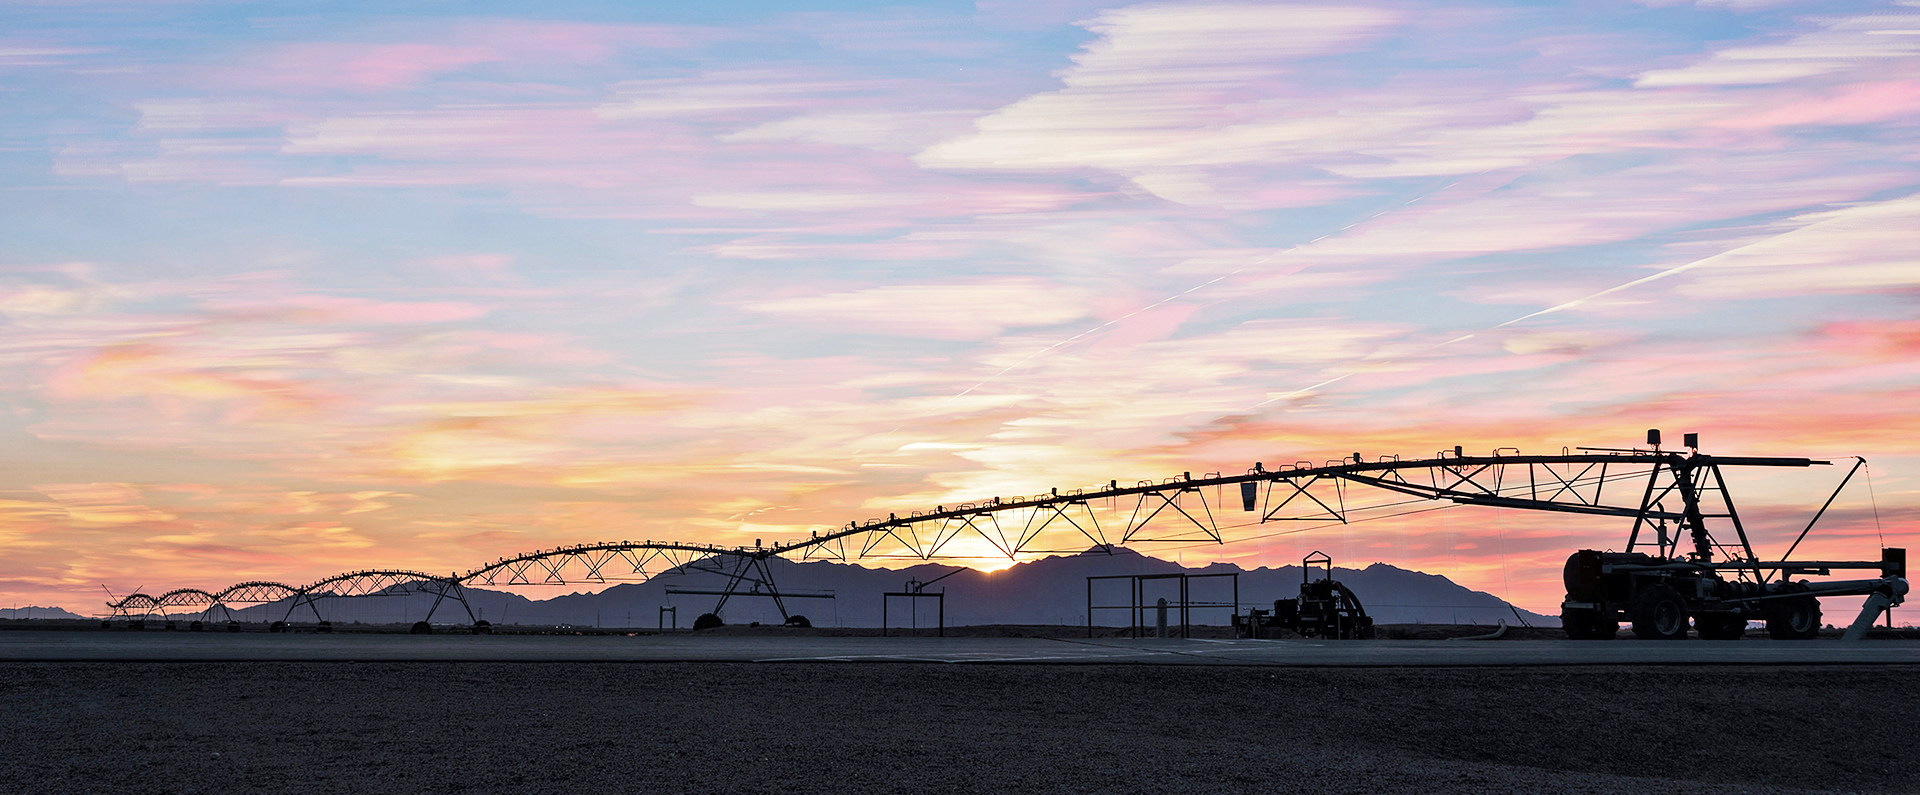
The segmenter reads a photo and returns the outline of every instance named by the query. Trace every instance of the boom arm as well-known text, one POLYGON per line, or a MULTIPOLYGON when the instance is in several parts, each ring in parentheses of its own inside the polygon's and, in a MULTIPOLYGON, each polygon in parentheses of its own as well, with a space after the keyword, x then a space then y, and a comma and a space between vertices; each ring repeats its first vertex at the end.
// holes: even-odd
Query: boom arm
MULTIPOLYGON (((1358 456, 1317 465, 1304 461, 1272 471, 1258 464, 1244 474, 1181 478, 1123 486, 1111 481, 1106 487, 973 503, 853 523, 834 531, 772 547, 767 554, 799 552, 804 556, 849 537, 866 537, 863 553, 889 537, 920 557, 931 558, 960 529, 971 528, 984 534, 1010 557, 1023 551, 1040 528, 1093 500, 1134 498, 1137 502, 1124 534, 1127 541, 1178 540, 1142 532, 1146 523, 1160 516, 1181 526, 1191 539, 1189 523, 1217 542, 1222 539, 1203 488, 1239 486, 1246 510, 1253 510, 1263 486, 1266 491, 1261 521, 1347 521, 1343 484, 1362 485, 1426 499, 1485 506, 1635 518, 1629 550, 1650 530, 1662 556, 1678 556, 1681 535, 1668 530, 1684 528, 1692 543, 1691 559, 1708 563, 1719 549, 1724 559, 1758 561, 1722 479, 1721 467, 1808 467, 1830 463, 1816 459, 1781 457, 1722 457, 1651 450, 1591 451, 1553 455, 1466 456, 1456 453, 1427 459, 1384 458, 1370 463, 1358 456), (989 531, 1001 528, 1000 515, 1027 516, 1022 531, 994 538, 989 531), (1730 521, 1736 542, 1721 545, 1708 529, 1709 519, 1730 521), (1283 515, 1290 506, 1319 508, 1308 515, 1283 515), (1197 511, 1180 505, 1189 494, 1199 494, 1197 511), (1641 488, 1622 488, 1619 484, 1635 482, 1641 488)), ((1103 540, 1075 521, 1097 544, 1103 540)))

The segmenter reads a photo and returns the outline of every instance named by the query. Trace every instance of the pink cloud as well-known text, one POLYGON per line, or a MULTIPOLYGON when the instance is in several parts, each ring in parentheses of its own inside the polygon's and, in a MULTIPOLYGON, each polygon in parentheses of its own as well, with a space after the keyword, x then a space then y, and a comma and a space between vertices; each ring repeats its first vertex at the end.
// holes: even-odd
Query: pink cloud
POLYGON ((985 340, 1011 327, 1057 325, 1086 315, 1089 296, 1085 291, 1033 279, 1001 279, 953 283, 886 286, 854 291, 753 300, 740 304, 747 309, 837 331, 960 340, 985 340))
POLYGON ((1843 352, 1895 361, 1912 361, 1920 358, 1920 320, 1894 320, 1880 322, 1848 321, 1829 323, 1818 329, 1824 342, 1843 352))
POLYGON ((1816 94, 1800 94, 1787 96, 1759 108, 1752 114, 1713 122, 1714 126, 1741 129, 1750 129, 1815 125, 1839 125, 1862 124, 1900 118, 1920 113, 1920 81, 1877 81, 1841 85, 1816 94))
POLYGON ((1086 346, 1086 352, 1097 354, 1104 350, 1129 350, 1136 346, 1171 336, 1197 312, 1204 308, 1201 304, 1189 302, 1174 302, 1142 310, 1130 316, 1114 318, 1112 326, 1098 332, 1086 346))
POLYGON ((481 46, 416 43, 373 44, 350 43, 298 43, 283 46, 263 60, 260 65, 264 72, 249 75, 244 79, 270 82, 283 87, 329 88, 336 87, 364 90, 383 90, 411 86, 435 75, 506 58, 500 51, 481 46))
POLYGON ((276 46, 234 68, 206 73, 213 82, 231 85, 268 86, 281 90, 342 89, 365 92, 409 88, 486 63, 513 68, 600 62, 630 48, 679 48, 739 35, 718 29, 675 26, 609 25, 546 21, 480 18, 440 22, 431 31, 401 28, 371 32, 400 41, 293 42, 276 46))
POLYGON ((286 306, 317 313, 320 321, 355 324, 417 324, 446 323, 475 319, 487 314, 487 309, 473 304, 457 302, 424 302, 382 301, 332 296, 307 295, 293 297, 285 301, 286 306))
MULTIPOLYGON (((1387 32, 1409 60, 1470 27, 1440 9, 1156 4, 1082 13, 1097 36, 1051 84, 1044 70, 987 86, 837 65, 785 69, 704 51, 673 53, 709 68, 673 77, 634 71, 623 54, 741 34, 479 19, 369 43, 309 42, 261 52, 176 87, 207 99, 141 101, 131 140, 61 139, 60 172, 73 178, 325 188, 479 187, 542 217, 642 219, 600 228, 703 238, 582 283, 571 268, 493 254, 427 253, 378 293, 316 294, 286 276, 210 284, 18 284, 0 290, 10 324, 0 363, 36 406, 36 443, 139 458, 146 474, 211 463, 238 471, 217 495, 191 484, 0 504, 0 540, 62 538, 86 556, 32 563, 52 588, 151 571, 202 577, 209 568, 323 574, 370 563, 369 539, 436 566, 465 564, 479 542, 509 550, 590 539, 613 523, 642 534, 728 543, 960 499, 1348 454, 1629 443, 1647 426, 1703 431, 1720 451, 1897 453, 1916 433, 1914 331, 1900 314, 1914 285, 1911 205, 1874 200, 1915 180, 1904 126, 1916 108, 1907 38, 1818 23, 1836 36, 1658 60, 1666 44, 1520 35, 1494 48, 1520 64, 1378 74, 1338 57, 1387 32), (1705 259, 1710 263, 1504 328, 1482 328, 1705 259), (379 495, 421 483, 512 484, 518 488, 426 489, 404 500, 379 495), (845 330, 870 335, 860 351, 814 347, 845 330), (1818 126, 1879 125, 1833 144, 1818 126), (718 287, 694 265, 726 257, 718 287)), ((1515 570, 1514 593, 1550 606, 1564 548, 1616 533, 1484 514, 1341 529, 1296 539, 1492 584, 1515 570)), ((1250 560, 1248 541, 1184 554, 1250 560)))
POLYGON ((480 43, 524 60, 554 59, 581 62, 597 62, 616 55, 624 49, 674 49, 745 37, 742 31, 722 28, 676 25, 597 24, 544 20, 482 18, 463 21, 446 28, 438 34, 450 40, 480 43))

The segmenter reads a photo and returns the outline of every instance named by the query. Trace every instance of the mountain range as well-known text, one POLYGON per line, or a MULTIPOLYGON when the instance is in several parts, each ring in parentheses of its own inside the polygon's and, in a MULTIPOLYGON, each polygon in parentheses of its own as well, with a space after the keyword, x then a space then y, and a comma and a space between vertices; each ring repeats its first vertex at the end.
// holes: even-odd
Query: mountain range
POLYGON ((27 606, 14 608, 0 608, 0 619, 40 620, 45 619, 82 619, 87 617, 56 607, 27 606))
MULTIPOLYGON (((1228 606, 1237 604, 1239 612, 1297 596, 1303 579, 1300 566, 1246 570, 1225 562, 1193 569, 1116 546, 1023 562, 993 573, 929 562, 901 569, 870 568, 856 564, 768 559, 768 568, 790 614, 804 614, 815 626, 868 627, 888 626, 931 626, 938 620, 936 599, 882 596, 908 590, 908 581, 927 583, 925 593, 942 593, 946 625, 1085 625, 1091 595, 1096 626, 1127 626, 1132 579, 1087 580, 1091 577, 1188 574, 1191 622, 1221 626, 1229 623, 1228 606)), ((675 569, 647 581, 537 600, 505 590, 466 588, 465 597, 474 618, 500 624, 643 628, 666 626, 690 627, 697 616, 714 610, 718 595, 686 592, 723 590, 728 579, 718 559, 709 559, 675 569)), ((1376 563, 1363 569, 1334 568, 1333 575, 1358 596, 1377 623, 1492 624, 1501 619, 1556 627, 1559 619, 1516 609, 1498 597, 1458 585, 1444 577, 1376 563)), ((426 617, 436 597, 414 593, 323 599, 317 604, 319 617, 338 623, 409 623, 426 617)), ((781 623, 782 616, 765 590, 746 582, 718 614, 728 623, 781 623)), ((1161 597, 1178 605, 1178 579, 1141 580, 1144 623, 1153 623, 1151 606, 1161 597)), ((289 617, 289 604, 282 602, 232 611, 243 621, 271 621, 289 617)), ((433 623, 467 623, 469 617, 458 602, 446 601, 432 614, 433 623)), ((290 615, 294 622, 318 621, 313 610, 303 606, 290 615)))

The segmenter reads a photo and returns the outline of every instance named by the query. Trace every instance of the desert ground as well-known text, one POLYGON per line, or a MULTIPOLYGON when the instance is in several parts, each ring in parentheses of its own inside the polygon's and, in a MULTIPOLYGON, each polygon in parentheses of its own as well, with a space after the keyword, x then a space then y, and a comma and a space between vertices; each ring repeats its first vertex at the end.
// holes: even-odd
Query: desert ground
POLYGON ((1646 666, 1327 669, 1212 666, 660 663, 182 663, 0 663, 0 791, 26 793, 448 793, 715 792, 888 793, 1012 791, 1047 792, 1585 793, 1920 792, 1911 724, 1920 713, 1920 666, 1646 666))

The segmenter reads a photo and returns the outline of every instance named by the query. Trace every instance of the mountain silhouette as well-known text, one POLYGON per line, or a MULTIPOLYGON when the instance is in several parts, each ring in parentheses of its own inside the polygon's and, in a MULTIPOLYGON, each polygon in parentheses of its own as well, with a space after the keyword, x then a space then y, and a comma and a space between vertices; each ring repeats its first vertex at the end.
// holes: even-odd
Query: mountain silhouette
POLYGON ((14 608, 0 608, 0 619, 41 620, 63 619, 68 620, 85 618, 85 616, 79 615, 58 607, 50 607, 30 606, 14 608))
MULTIPOLYGON (((1089 577, 1148 574, 1238 575, 1238 612, 1296 596, 1303 578, 1299 565, 1248 570, 1224 562, 1194 569, 1118 547, 1042 558, 992 573, 931 562, 895 570, 826 561, 799 562, 773 557, 766 562, 789 613, 806 615, 816 627, 879 627, 882 623, 883 593, 906 591, 909 579, 927 584, 925 593, 943 593, 946 625, 1081 625, 1087 623, 1089 577)), ((574 593, 538 601, 507 590, 468 588, 465 593, 474 618, 500 624, 624 627, 691 626, 696 616, 713 610, 719 596, 683 592, 722 590, 727 582, 726 559, 708 559, 669 571, 643 583, 621 583, 594 593, 574 593)), ((1516 609, 1498 597, 1458 585, 1442 576, 1376 563, 1362 569, 1334 568, 1333 576, 1357 594, 1376 623, 1491 624, 1499 620, 1557 627, 1557 618, 1516 609)), ((320 617, 338 623, 407 623, 424 618, 435 599, 429 594, 329 598, 318 603, 320 617)), ((1233 577, 1189 578, 1189 602, 1221 604, 1190 609, 1194 624, 1228 624, 1228 605, 1235 604, 1233 577)), ((1132 580, 1093 580, 1094 623, 1103 626, 1127 626, 1132 580)), ((747 582, 726 604, 720 615, 730 624, 782 622, 773 600, 747 582)), ((887 599, 886 618, 889 626, 932 626, 937 619, 935 599, 887 599)), ((1177 579, 1143 581, 1141 602, 1150 606, 1160 597, 1178 603, 1177 579)), ((288 616, 285 602, 234 610, 243 621, 273 621, 288 616)), ((467 611, 450 599, 433 614, 434 623, 467 623, 467 611)), ((316 621, 315 611, 303 606, 290 616, 295 623, 316 621)))

